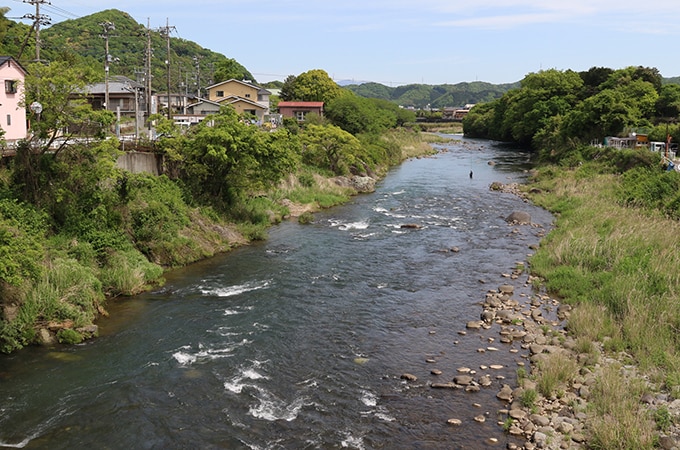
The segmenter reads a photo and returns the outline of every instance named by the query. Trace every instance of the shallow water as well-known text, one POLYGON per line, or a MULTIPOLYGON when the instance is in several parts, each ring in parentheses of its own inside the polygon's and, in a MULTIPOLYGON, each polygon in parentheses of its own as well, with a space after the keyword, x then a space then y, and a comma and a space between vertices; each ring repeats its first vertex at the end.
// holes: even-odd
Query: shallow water
POLYGON ((0 446, 26 448, 225 448, 280 449, 314 448, 395 449, 505 448, 510 439, 496 422, 503 404, 494 397, 504 382, 513 382, 522 352, 510 354, 506 344, 493 344, 502 351, 478 353, 498 331, 489 330, 459 335, 469 320, 478 320, 485 292, 507 281, 500 274, 510 272, 530 251, 553 217, 511 195, 489 191, 489 183, 522 180, 530 155, 485 141, 466 140, 445 145, 436 157, 410 160, 389 173, 374 193, 357 197, 349 204, 316 214, 314 224, 284 223, 271 229, 269 239, 169 274, 167 284, 157 291, 109 304, 111 318, 100 321, 101 337, 78 346, 53 349, 29 349, 0 359, 0 446), (432 389, 428 383, 450 381, 460 366, 475 368, 502 363, 503 369, 492 371, 494 385, 477 393, 432 389), (528 210, 537 226, 511 227, 502 219, 514 210, 528 210), (399 379, 405 371, 419 377, 415 383, 399 379), (446 424, 448 418, 462 419, 460 428, 446 424), (483 424, 472 419, 481 414, 488 418, 483 424), (429 374, 434 367, 443 371, 439 377, 429 374), (405 224, 418 224, 420 229, 400 227, 405 224))

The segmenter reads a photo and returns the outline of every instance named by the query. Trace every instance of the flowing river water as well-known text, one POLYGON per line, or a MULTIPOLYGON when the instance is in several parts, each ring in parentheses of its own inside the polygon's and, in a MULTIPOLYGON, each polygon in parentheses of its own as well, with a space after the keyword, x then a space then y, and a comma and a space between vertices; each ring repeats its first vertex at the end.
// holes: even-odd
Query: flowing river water
MULTIPOLYGON (((305 226, 291 220, 271 228, 269 239, 168 274, 166 286, 141 296, 109 302, 110 318, 99 320, 101 337, 77 346, 50 349, 32 348, 0 358, 0 447, 67 449, 302 449, 306 448, 399 449, 503 448, 513 439, 503 432, 497 411, 505 406, 495 396, 503 383, 516 384, 516 370, 524 352, 518 344, 493 343, 500 351, 479 352, 499 330, 464 331, 467 321, 479 319, 486 291, 509 281, 502 276, 524 260, 553 220, 550 214, 510 194, 489 191, 490 182, 522 181, 530 167, 529 154, 492 143, 461 138, 441 146, 437 156, 411 160, 392 170, 373 193, 356 197, 350 203, 316 214, 314 223, 305 226), (462 365, 493 376, 493 385, 477 393, 429 387, 432 382, 450 382, 462 365), (530 212, 534 226, 510 226, 503 219, 515 209, 530 212), (418 376, 417 382, 400 379, 405 372, 418 376), (449 418, 461 419, 461 426, 447 424, 449 418), (403 224, 417 224, 421 228, 402 228, 403 224), (487 417, 483 424, 473 419, 480 415, 487 417), (491 365, 503 365, 502 369, 484 369, 491 365)), ((525 274, 516 281, 516 295, 531 294, 525 274)))

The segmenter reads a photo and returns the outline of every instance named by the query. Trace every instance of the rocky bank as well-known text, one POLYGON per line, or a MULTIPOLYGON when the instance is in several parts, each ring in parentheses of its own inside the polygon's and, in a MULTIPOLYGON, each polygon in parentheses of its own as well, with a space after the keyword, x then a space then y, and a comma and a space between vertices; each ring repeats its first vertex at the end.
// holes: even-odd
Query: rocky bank
MULTIPOLYGON (((489 372, 503 367, 483 366, 478 368, 460 367, 456 369, 457 374, 453 379, 429 384, 431 389, 459 389, 470 393, 501 387, 496 394, 502 405, 496 412, 497 425, 512 437, 504 447, 510 449, 589 449, 589 420, 594 412, 589 407, 589 399, 604 370, 614 368, 621 377, 633 378, 646 384, 649 392, 640 398, 640 403, 652 418, 657 411, 667 411, 671 418, 670 428, 660 432, 657 440, 659 449, 680 449, 680 429, 674 425, 680 418, 680 400, 674 400, 626 361, 632 361, 628 354, 610 355, 604 353, 602 343, 593 343, 586 352, 565 329, 572 311, 571 307, 542 292, 536 279, 527 272, 528 262, 520 262, 512 272, 499 274, 499 286, 488 291, 480 304, 482 309, 479 320, 468 321, 465 329, 458 332, 462 337, 497 331, 497 338, 489 338, 489 347, 480 348, 478 352, 507 351, 514 355, 517 366, 517 379, 494 378, 489 372), (546 385, 555 366, 562 369, 553 385, 546 385)), ((535 227, 526 213, 514 211, 505 218, 513 233, 521 232, 517 227, 535 227)), ((522 195, 516 184, 492 183, 491 190, 522 195)), ((480 436, 480 445, 501 445, 496 439, 480 436)), ((452 416, 447 423, 453 427, 464 425, 464 419, 452 416)), ((418 380, 414 375, 406 373, 400 377, 408 383, 418 380)), ((482 414, 473 419, 482 424, 491 416, 482 414)), ((441 375, 443 371, 433 370, 432 375, 441 375)))

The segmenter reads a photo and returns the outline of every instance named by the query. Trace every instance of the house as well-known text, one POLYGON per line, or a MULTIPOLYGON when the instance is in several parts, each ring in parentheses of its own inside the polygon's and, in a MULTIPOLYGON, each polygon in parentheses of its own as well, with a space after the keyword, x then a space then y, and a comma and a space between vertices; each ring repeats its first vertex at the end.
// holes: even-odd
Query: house
POLYGON ((187 105, 184 113, 180 113, 173 115, 174 122, 179 125, 188 127, 197 124, 210 115, 217 114, 222 106, 218 103, 205 99, 197 99, 196 101, 187 105))
POLYGON ((172 93, 168 96, 167 92, 162 92, 153 95, 152 108, 152 114, 159 113, 167 113, 168 104, 170 104, 171 110, 171 114, 173 117, 177 114, 181 114, 185 113, 188 106, 196 101, 195 95, 176 93, 172 93))
POLYGON ((269 100, 271 93, 267 90, 249 82, 232 79, 206 87, 207 99, 222 105, 230 105, 235 108, 238 113, 243 114, 251 114, 257 117, 257 120, 261 122, 265 114, 269 114, 270 104, 269 100))
POLYGON ((24 82, 27 72, 15 59, 9 56, 0 56, 0 78, 4 85, 4 89, 0 91, 0 127, 3 131, 5 141, 11 145, 17 141, 26 138, 27 130, 26 109, 21 104, 23 100, 24 82))
POLYGON ((284 117, 296 118, 300 122, 304 121, 306 116, 311 113, 323 117, 323 110, 324 102, 287 101, 282 101, 278 103, 279 113, 284 117))
POLYGON ((145 110, 145 107, 140 100, 139 91, 145 89, 143 85, 124 76, 111 76, 108 80, 86 86, 84 93, 87 100, 91 105, 93 110, 99 110, 106 109, 115 112, 120 112, 121 116, 135 118, 135 112, 145 110), (108 87, 109 104, 107 109, 106 105, 106 101, 107 83, 108 87))
POLYGON ((442 118, 447 120, 460 121, 465 117, 475 104, 467 104, 461 108, 447 107, 442 110, 442 118))

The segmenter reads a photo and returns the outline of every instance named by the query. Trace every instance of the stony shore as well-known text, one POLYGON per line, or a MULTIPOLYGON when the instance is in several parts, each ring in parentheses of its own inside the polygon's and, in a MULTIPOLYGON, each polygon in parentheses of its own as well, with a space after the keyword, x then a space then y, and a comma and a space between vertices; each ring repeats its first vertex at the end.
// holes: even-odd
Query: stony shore
MULTIPOLYGON (((589 399, 604 370, 615 369, 621 377, 645 383, 649 393, 640 398, 641 404, 650 417, 658 410, 666 410, 672 419, 670 428, 659 434, 657 441, 659 448, 680 450, 680 427, 673 425, 680 420, 680 401, 672 398, 629 363, 633 359, 627 354, 610 355, 604 353, 602 343, 595 342, 585 351, 565 329, 573 308, 541 292, 538 280, 528 274, 528 262, 518 262, 518 266, 510 273, 503 273, 497 287, 488 291, 481 303, 480 319, 468 322, 465 329, 458 332, 462 336, 472 336, 481 332, 498 332, 498 338, 488 338, 493 347, 479 348, 478 352, 497 351, 508 351, 515 357, 517 368, 517 379, 492 378, 488 373, 492 366, 476 368, 460 367, 453 379, 429 384, 432 389, 459 389, 474 393, 482 389, 493 389, 502 386, 495 396, 504 404, 497 412, 498 426, 515 439, 505 447, 509 449, 589 449, 589 422, 593 409, 588 407, 589 399), (550 389, 546 389, 544 372, 561 365, 570 376, 565 379, 558 379, 550 389)), ((524 197, 516 184, 493 183, 490 189, 524 197)), ((510 215, 506 220, 515 233, 521 232, 518 227, 536 227, 529 221, 519 222, 510 215)), ((460 418, 453 417, 448 420, 449 425, 455 427, 464 424, 460 418)), ((415 377, 407 373, 402 375, 403 380, 414 381, 415 377)), ((481 415, 474 420, 483 423, 487 418, 481 415)), ((495 439, 483 439, 488 444, 495 444, 495 439)), ((435 370, 432 375, 441 375, 441 371, 435 370)), ((542 237, 542 230, 537 234, 542 237)))

